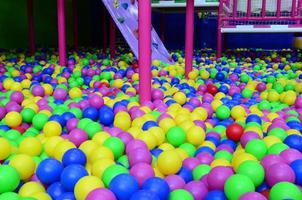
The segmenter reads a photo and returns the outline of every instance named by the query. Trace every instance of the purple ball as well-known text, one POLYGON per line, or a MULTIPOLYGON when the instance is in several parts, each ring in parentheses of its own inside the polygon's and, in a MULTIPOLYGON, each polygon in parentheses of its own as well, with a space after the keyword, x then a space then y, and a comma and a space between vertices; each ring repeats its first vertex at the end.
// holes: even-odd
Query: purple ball
POLYGON ((45 95, 44 88, 43 87, 39 85, 34 85, 36 86, 33 86, 31 91, 34 96, 39 96, 43 97, 45 95))
POLYGON ((127 153, 130 166, 133 166, 139 163, 144 163, 151 164, 152 160, 152 156, 148 149, 142 148, 138 148, 131 151, 128 153, 127 153))
POLYGON ((78 127, 77 126, 77 125, 79 121, 80 120, 76 118, 71 118, 73 119, 69 119, 67 122, 66 126, 68 131, 70 131, 78 127))
POLYGON ((23 99, 24 101, 24 96, 22 92, 16 91, 12 93, 10 97, 10 100, 13 101, 14 101, 19 104, 22 103, 23 99))
POLYGON ((193 181, 189 182, 189 183, 185 185, 184 189, 190 192, 193 196, 195 200, 203 200, 206 195, 208 192, 208 190, 205 184, 200 181, 193 181))
POLYGON ((197 160, 198 158, 201 164, 205 164, 210 165, 211 163, 214 159, 214 158, 211 154, 206 152, 201 152, 203 153, 200 153, 196 156, 197 160))
POLYGON ((171 192, 172 191, 173 191, 177 189, 181 189, 185 186, 185 182, 180 176, 176 175, 170 175, 166 177, 165 180, 169 186, 171 192))
POLYGON ((272 165, 267 169, 266 173, 266 177, 265 178, 268 185, 272 187, 274 185, 277 183, 286 181, 287 182, 295 183, 295 174, 291 167, 288 165, 284 163, 277 163, 272 165))
POLYGON ((116 200, 116 198, 114 194, 115 193, 112 193, 109 189, 103 188, 97 188, 90 192, 86 198, 86 200, 116 200))
POLYGON ((197 158, 189 157, 190 158, 186 158, 183 162, 183 166, 187 168, 192 171, 194 168, 201 164, 201 163, 197 158))
POLYGON ((68 138, 68 139, 78 147, 85 141, 88 140, 88 136, 85 131, 84 131, 80 129, 76 128, 74 129, 69 133, 68 138))
POLYGON ((147 150, 148 150, 148 148, 146 144, 142 141, 140 140, 136 140, 136 139, 131 141, 127 144, 126 149, 126 153, 129 154, 129 152, 130 152, 136 149, 141 148, 147 150))
POLYGON ((266 200, 266 197, 261 194, 257 192, 250 192, 246 193, 241 196, 240 195, 240 199, 238 200, 266 200))
POLYGON ((268 155, 264 157, 263 158, 261 161, 261 165, 264 167, 265 171, 272 165, 278 163, 285 163, 284 159, 281 156, 277 155, 272 154, 268 155))
POLYGON ((6 111, 5 107, 1 106, 0 107, 0 119, 3 119, 5 116, 7 112, 6 111))
POLYGON ((66 96, 67 96, 67 92, 62 88, 59 88, 55 89, 55 90, 53 94, 53 97, 58 100, 65 100, 66 96))
POLYGON ((164 98, 164 96, 163 92, 159 89, 155 89, 153 90, 151 96, 152 94, 152 99, 155 100, 160 100, 164 98))
POLYGON ((97 109, 101 108, 104 104, 104 102, 103 98, 98 95, 93 95, 89 100, 90 105, 95 108, 97 109))
POLYGON ((233 169, 229 167, 217 166, 219 167, 214 167, 209 173, 207 177, 208 186, 210 190, 222 190, 224 189, 224 185, 227 179, 234 174, 233 169))
POLYGON ((122 132, 118 134, 117 137, 121 139, 123 142, 123 143, 127 145, 130 141, 134 139, 132 135, 126 132, 122 132))
POLYGON ((155 173, 151 165, 144 163, 139 163, 135 165, 130 169, 130 174, 134 176, 138 182, 140 186, 148 179, 155 176, 155 173))
POLYGON ((290 148, 288 149, 287 149, 281 152, 280 155, 285 161, 286 163, 290 165, 293 161, 298 160, 302 160, 302 155, 299 151, 295 149, 290 148))
POLYGON ((297 98, 295 102, 295 107, 298 108, 302 108, 302 96, 301 96, 297 97, 297 98))
POLYGON ((240 139, 240 145, 241 143, 242 147, 246 147, 244 146, 251 140, 256 139, 260 139, 260 136, 256 133, 251 131, 247 131, 249 132, 244 133, 240 139))
POLYGON ((20 112, 22 109, 22 107, 18 104, 16 102, 10 101, 12 102, 7 103, 5 107, 7 112, 9 112, 13 111, 20 112))

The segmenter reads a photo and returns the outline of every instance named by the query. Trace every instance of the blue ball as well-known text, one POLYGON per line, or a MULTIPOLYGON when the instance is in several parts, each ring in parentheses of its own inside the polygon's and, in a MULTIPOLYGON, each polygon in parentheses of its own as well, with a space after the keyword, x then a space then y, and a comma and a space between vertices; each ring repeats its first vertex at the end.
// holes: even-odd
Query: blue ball
POLYGON ((212 155, 216 154, 215 153, 215 151, 209 147, 205 146, 203 147, 201 147, 196 150, 195 155, 196 156, 200 153, 205 152, 210 153, 212 155))
POLYGON ((65 193, 64 193, 54 200, 76 200, 76 199, 73 192, 67 192, 65 193))
POLYGON ((89 107, 85 109, 83 113, 83 117, 86 118, 88 118, 95 121, 96 119, 97 121, 98 115, 98 110, 96 108, 92 107, 89 107))
POLYGON ((106 106, 102 106, 99 110, 99 122, 104 125, 108 126, 112 124, 114 119, 114 113, 112 109, 110 107, 106 106))
POLYGON ((56 199, 60 196, 65 192, 63 187, 60 182, 56 182, 52 184, 47 188, 47 193, 53 198, 51 199, 56 199))
POLYGON ((151 150, 151 154, 156 157, 157 157, 164 151, 158 148, 154 148, 156 149, 151 150))
POLYGON ((138 182, 132 175, 128 174, 120 174, 113 178, 109 185, 109 189, 114 193, 118 200, 128 200, 135 192, 139 190, 139 186, 138 182))
POLYGON ((72 165, 73 164, 77 164, 85 166, 86 162, 87 161, 86 156, 83 151, 77 148, 72 148, 74 149, 70 149, 64 153, 62 160, 64 166, 72 165))
POLYGON ((145 132, 146 131, 152 127, 158 126, 158 124, 156 122, 152 121, 148 121, 144 123, 142 128, 145 132))
POLYGON ((138 191, 131 196, 130 200, 160 200, 160 198, 155 194, 150 191, 144 190, 140 190, 138 191))
POLYGON ((187 183, 193 180, 193 176, 191 170, 189 170, 189 169, 185 167, 181 167, 180 171, 176 174, 178 175, 187 183))
POLYGON ((285 140, 284 141, 285 144, 289 146, 289 147, 297 150, 301 152, 302 152, 302 137, 298 135, 295 134, 287 136, 285 140))
POLYGON ((216 79, 220 81, 222 81, 226 78, 225 77, 224 73, 220 72, 219 71, 216 75, 216 79))
POLYGON ((83 177, 88 175, 87 171, 86 170, 82 165, 74 164, 72 165, 70 165, 65 168, 62 173, 60 179, 62 185, 65 190, 68 191, 72 192, 73 191, 75 186, 79 179, 80 179, 83 177))
POLYGON ((153 177, 148 179, 143 183, 142 189, 147 190, 152 192, 158 196, 160 200, 164 200, 168 199, 170 191, 169 186, 165 180, 157 177, 153 177))
POLYGON ((269 187, 267 183, 265 182, 264 181, 261 185, 256 188, 256 191, 260 193, 265 190, 269 189, 269 187))
POLYGON ((47 185, 51 184, 60 180, 60 176, 63 170, 63 164, 55 159, 51 158, 49 158, 40 162, 37 168, 36 173, 37 176, 42 183, 47 185))
POLYGON ((259 124, 262 124, 262 120, 261 119, 258 115, 253 114, 249 115, 246 119, 246 123, 253 122, 255 122, 259 124))
POLYGON ((209 191, 205 197, 204 200, 227 200, 227 199, 223 191, 219 190, 212 190, 214 191, 209 191))
POLYGON ((294 172, 296 177, 295 183, 301 186, 302 186, 302 160, 296 160, 294 161, 293 161, 290 165, 294 172))

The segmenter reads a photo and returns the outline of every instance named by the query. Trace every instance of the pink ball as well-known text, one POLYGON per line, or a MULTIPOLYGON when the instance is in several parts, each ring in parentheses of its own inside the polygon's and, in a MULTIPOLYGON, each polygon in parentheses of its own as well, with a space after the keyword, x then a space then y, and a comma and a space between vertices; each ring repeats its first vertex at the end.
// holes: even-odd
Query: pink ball
POLYGON ((196 156, 197 160, 198 158, 201 164, 205 164, 210 165, 211 163, 214 159, 214 158, 211 154, 206 152, 201 152, 203 153, 200 153, 196 156))
POLYGON ((272 154, 268 155, 262 158, 264 159, 261 160, 261 164, 264 168, 266 170, 272 165, 278 163, 285 163, 284 159, 281 156, 277 155, 272 154))
POLYGON ((77 126, 77 125, 79 121, 79 119, 75 118, 71 118, 73 119, 68 120, 66 126, 68 131, 70 131, 78 127, 77 126))
POLYGON ((10 97, 10 100, 13 101, 14 101, 19 104, 22 103, 23 99, 24 101, 24 96, 22 92, 16 91, 12 93, 10 97))
POLYGON ((128 154, 127 153, 130 166, 133 166, 139 163, 144 163, 151 164, 152 160, 152 156, 148 149, 140 148, 139 148, 132 151, 131 150, 128 154))
POLYGON ((295 106, 298 108, 302 108, 302 96, 299 96, 296 100, 295 102, 295 106))
POLYGON ((126 153, 129 154, 129 152, 133 151, 134 150, 140 148, 144 148, 142 149, 148 150, 148 148, 146 144, 142 141, 140 140, 136 140, 136 139, 131 141, 127 144, 126 149, 126 153))
POLYGON ((208 192, 208 190, 205 184, 200 181, 193 181, 189 182, 189 183, 185 185, 184 189, 190 192, 193 196, 195 200, 203 200, 206 195, 208 192))
POLYGON ((55 90, 53 94, 54 98, 58 100, 64 100, 66 98, 67 94, 67 92, 62 88, 59 88, 55 89, 55 90))
POLYGON ((7 112, 6 111, 5 107, 1 106, 0 107, 0 119, 3 119, 5 116, 7 112))
POLYGON ((152 99, 155 100, 160 100, 164 98, 164 96, 163 92, 159 89, 155 89, 153 90, 151 96, 152 94, 152 99))
POLYGON ((232 169, 233 168, 227 167, 218 166, 218 167, 213 168, 209 173, 207 177, 207 181, 208 183, 209 189, 214 190, 222 190, 224 189, 224 185, 227 179, 234 174, 234 173, 232 169))
POLYGON ((288 165, 284 163, 277 163, 272 165, 267 169, 266 174, 266 181, 268 184, 271 187, 277 183, 286 181, 287 182, 295 183, 295 174, 291 167, 288 165))
POLYGON ((290 165, 293 161, 298 160, 302 160, 302 155, 299 151, 295 149, 290 148, 288 149, 287 149, 281 152, 280 155, 285 161, 286 163, 290 165))
POLYGON ((93 95, 89 100, 90 105, 95 108, 97 109, 101 108, 104 104, 104 102, 103 98, 98 95, 93 95))
POLYGON ((86 200, 116 200, 116 198, 114 194, 115 193, 112 193, 109 189, 103 188, 98 188, 90 192, 86 198, 86 200))
POLYGON ((44 88, 43 87, 39 85, 34 85, 36 86, 33 86, 31 91, 34 96, 39 96, 43 97, 45 94, 44 92, 44 88))
POLYGON ((250 131, 245 133, 244 133, 240 139, 240 145, 241 143, 242 147, 246 147, 244 146, 251 140, 256 139, 260 139, 260 137, 257 133, 250 131))
POLYGON ((122 132, 118 134, 117 137, 119 137, 123 142, 123 143, 127 145, 130 141, 134 139, 132 135, 126 132, 122 132))
POLYGON ((22 109, 22 107, 18 104, 16 102, 10 101, 12 102, 7 103, 5 107, 7 112, 9 112, 13 111, 20 112, 22 109))
POLYGON ((202 163, 196 158, 190 157, 191 158, 186 158, 183 162, 183 167, 185 167, 189 169, 190 170, 192 170, 196 167, 202 163))
POLYGON ((255 192, 250 192, 243 194, 240 198, 239 200, 266 200, 266 197, 259 193, 255 192))
POLYGON ((84 131, 80 129, 76 128, 77 129, 73 129, 70 133, 69 132, 68 139, 78 147, 79 146, 85 141, 88 140, 88 136, 85 131, 84 131))
POLYGON ((180 176, 176 175, 170 175, 166 177, 165 180, 169 186, 171 192, 172 191, 177 189, 181 189, 185 186, 185 182, 180 176))
POLYGON ((130 174, 134 176, 140 185, 141 185, 148 179, 155 176, 154 170, 153 169, 151 165, 144 163, 139 163, 135 165, 130 169, 130 174))

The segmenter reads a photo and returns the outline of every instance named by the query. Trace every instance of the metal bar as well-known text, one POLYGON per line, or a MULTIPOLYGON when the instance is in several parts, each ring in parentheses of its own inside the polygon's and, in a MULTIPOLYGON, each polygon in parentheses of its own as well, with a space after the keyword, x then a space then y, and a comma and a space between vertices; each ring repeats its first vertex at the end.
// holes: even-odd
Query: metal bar
POLYGON ((278 19, 281 15, 281 0, 277 0, 277 6, 276 15, 278 19))
POLYGON ((262 0, 262 6, 261 15, 263 19, 266 15, 266 0, 262 0))
POLYGON ((65 9, 64 0, 57 0, 57 8, 58 26, 58 37, 59 55, 59 64, 62 66, 66 66, 67 62, 66 44, 65 25, 65 9))
POLYGON ((252 4, 251 0, 248 0, 247 3, 247 16, 250 17, 251 15, 251 11, 252 9, 251 2, 252 4))
POLYGON ((193 52, 194 34, 194 0, 187 0, 186 3, 186 25, 185 44, 185 74, 187 78, 188 76, 188 74, 192 71, 193 61, 193 52))

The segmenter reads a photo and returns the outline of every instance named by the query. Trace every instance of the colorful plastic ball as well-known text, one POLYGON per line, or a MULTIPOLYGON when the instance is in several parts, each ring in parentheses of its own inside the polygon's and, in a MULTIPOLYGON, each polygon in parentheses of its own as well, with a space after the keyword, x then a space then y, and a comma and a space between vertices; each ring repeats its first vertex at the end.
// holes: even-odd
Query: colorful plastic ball
POLYGON ((241 196, 239 200, 246 200, 250 199, 257 200, 266 200, 266 197, 259 193, 255 192, 248 192, 241 196))
POLYGON ((0 136, 0 160, 4 160, 10 155, 12 150, 12 146, 10 145, 9 141, 4 138, 1 138, 0 136))
POLYGON ((260 185, 264 181, 265 173, 264 168, 258 162, 254 161, 252 161, 248 160, 248 161, 243 162, 239 167, 237 171, 238 174, 241 174, 246 176, 250 178, 253 182, 256 187, 260 185))
POLYGON ((187 100, 186 95, 182 92, 176 92, 173 96, 174 99, 177 103, 181 105, 185 104, 186 100, 187 100))
POLYGON ((58 161, 52 158, 48 158, 40 162, 36 170, 36 174, 39 179, 43 184, 47 184, 47 185, 51 184, 60 180, 60 176, 63 170, 63 164, 58 161))
POLYGON ((291 163, 290 166, 293 170, 295 174, 296 179, 295 183, 301 186, 302 186, 302 159, 300 160, 296 160, 291 163))
POLYGON ((82 92, 79 88, 75 87, 76 88, 71 88, 73 89, 69 90, 69 93, 68 93, 71 99, 73 99, 78 98, 82 96, 82 92))
POLYGON ((15 190, 18 186, 20 181, 20 176, 18 172, 14 167, 7 165, 0 165, 0 194, 7 192, 11 192, 15 190))
POLYGON ((140 190, 136 192, 131 196, 130 200, 147 200, 149 199, 160 200, 158 196, 152 192, 150 191, 144 190, 140 190))
POLYGON ((139 184, 140 185, 142 185, 147 179, 155 176, 154 170, 153 169, 151 165, 144 163, 139 163, 135 165, 130 169, 130 174, 135 177, 139 184))
POLYGON ((16 155, 10 160, 9 165, 15 168, 18 172, 21 180, 26 180, 31 177, 34 173, 36 165, 33 159, 33 158, 28 155, 24 154, 19 154, 17 155, 16 155))
POLYGON ((88 118, 95 121, 98 117, 98 110, 96 108, 92 107, 90 107, 86 108, 83 112, 83 116, 84 118, 88 118))
POLYGON ((204 141, 205 137, 205 133, 204 129, 198 126, 193 126, 187 131, 186 136, 187 141, 195 146, 197 146, 201 145, 204 141))
POLYGON ((41 154, 42 150, 42 145, 40 141, 37 138, 33 137, 27 137, 20 142, 19 147, 19 152, 22 153, 32 156, 37 156, 41 154))
MULTIPOLYGON (((35 115, 32 120, 32 124, 34 127, 35 128, 39 130, 42 130, 42 128, 44 133, 44 129, 43 129, 45 126, 48 120, 48 116, 47 115, 42 113, 39 113, 35 115)), ((56 132, 52 133, 50 130, 49 133, 52 137, 52 135, 58 133, 56 132)), ((50 129, 49 125, 45 130, 46 130, 50 129)))
POLYGON ((297 200, 302 199, 302 193, 300 189, 295 185, 293 183, 287 182, 279 182, 273 186, 269 194, 269 198, 272 199, 280 200, 283 199, 290 199, 297 200))
POLYGON ((20 115, 21 114, 23 121, 28 123, 32 122, 32 120, 35 114, 35 111, 33 109, 29 108, 25 108, 21 111, 20 115))
POLYGON ((228 199, 232 200, 236 200, 240 198, 240 196, 248 192, 253 192, 255 191, 255 187, 251 179, 248 177, 244 175, 239 174, 235 174, 228 178, 228 179, 225 184, 224 189, 226 195, 228 199))
POLYGON ((76 128, 74 129, 73 130, 69 132, 68 139, 78 147, 84 142, 87 140, 88 140, 88 136, 86 132, 85 131, 81 129, 76 128))
POLYGON ((118 165, 112 165, 108 167, 107 167, 103 173, 102 178, 102 180, 106 187, 108 187, 112 180, 112 179, 118 175, 123 174, 127 174, 129 173, 127 169, 122 166, 118 165))
POLYGON ((200 164, 202 165, 199 165, 196 167, 194 169, 192 173, 193 173, 193 179, 195 180, 199 180, 204 176, 208 174, 211 170, 211 167, 210 166, 205 164, 200 164))
POLYGON ((90 97, 89 102, 91 106, 97 109, 101 108, 103 106, 104 102, 103 98, 101 96, 97 95, 92 95, 94 96, 90 97))
POLYGON ((294 135, 290 135, 285 138, 284 143, 290 147, 291 148, 293 148, 301 152, 302 152, 302 136, 293 134, 294 135))
POLYGON ((184 167, 181 167, 181 168, 177 174, 179 176, 187 183, 193 180, 193 176, 191 170, 190 170, 186 167, 182 166, 184 167))
POLYGON ((236 123, 232 123, 234 124, 229 125, 226 130, 226 136, 230 139, 237 142, 237 140, 238 142, 243 134, 244 130, 242 126, 236 123))
POLYGON ((58 197, 57 198, 56 200, 76 200, 76 199, 73 192, 66 192, 62 194, 58 197))
POLYGON ((193 196, 192 195, 192 194, 187 191, 183 189, 179 189, 172 191, 170 194, 169 200, 194 200, 193 196))
POLYGON ((52 184, 47 188, 47 193, 53 198, 51 199, 56 199, 60 196, 65 192, 63 187, 60 182, 56 182, 52 184))
POLYGON ((75 148, 71 149, 68 149, 70 150, 66 151, 64 155, 63 154, 62 162, 64 166, 72 165, 73 164, 77 164, 85 166, 86 162, 87 161, 86 156, 82 150, 75 148))
POLYGON ((177 173, 180 169, 182 164, 182 162, 181 158, 176 151, 171 150, 169 151, 165 151, 160 154, 158 158, 157 163, 158 169, 161 170, 159 171, 165 175, 169 175, 177 173))
POLYGON ((99 122, 104 125, 108 126, 112 124, 114 120, 114 113, 112 109, 110 107, 106 106, 102 106, 99 110, 99 122))
POLYGON ((0 200, 20 200, 20 198, 18 194, 13 192, 6 192, 0 195, 0 200))
POLYGON ((245 151, 248 153, 252 154, 254 156, 259 160, 260 160, 266 155, 268 150, 267 151, 267 147, 264 141, 259 139, 255 139, 250 141, 246 144, 245 149, 245 151))
POLYGON ((170 175, 166 177, 165 176, 165 180, 169 186, 171 192, 172 191, 173 191, 177 189, 181 189, 185 186, 185 182, 180 176, 176 175, 170 175))
POLYGON ((171 128, 170 128, 167 133, 166 135, 167 139, 168 142, 174 146, 177 147, 184 143, 186 139, 186 135, 185 131, 180 127, 176 126, 171 128))
POLYGON ((103 158, 103 159, 98 160, 92 164, 92 168, 91 171, 92 175, 96 176, 101 178, 103 174, 104 171, 110 166, 115 164, 115 162, 111 159, 107 158, 103 158))
POLYGON ((279 182, 285 182, 283 181, 295 183, 295 174, 292 168, 288 165, 284 163, 278 163, 274 164, 267 168, 266 175, 265 179, 268 185, 271 186, 272 186, 279 182))
POLYGON ((61 174, 60 179, 60 181, 62 185, 66 191, 73 191, 76 184, 82 177, 87 176, 88 176, 88 172, 86 170, 82 165, 74 164, 75 165, 70 165, 65 168, 64 169, 61 174))
POLYGON ((261 119, 258 115, 252 114, 250 115, 246 118, 246 123, 255 122, 259 124, 262 124, 262 120, 261 119))
POLYGON ((33 194, 38 193, 44 193, 45 191, 45 189, 42 184, 38 182, 31 181, 29 182, 28 182, 22 185, 18 192, 21 197, 32 197, 33 194))
POLYGON ((211 190, 213 191, 209 191, 206 195, 204 199, 205 200, 227 200, 227 197, 226 197, 224 192, 220 190, 211 190))
POLYGON ((41 96, 41 97, 45 95, 45 93, 44 88, 39 85, 36 85, 32 87, 31 91, 34 96, 41 96))
POLYGON ((207 178, 208 188, 212 190, 222 190, 224 189, 224 185, 227 179, 234 174, 233 170, 229 167, 218 166, 218 167, 213 168, 208 174, 207 178))
POLYGON ((110 200, 116 200, 116 198, 114 194, 108 189, 104 188, 98 188, 93 190, 88 194, 88 195, 86 199, 87 200, 105 200, 103 199, 110 200))
POLYGON ((113 154, 115 159, 117 159, 123 155, 125 148, 125 146, 122 140, 116 137, 111 137, 107 139, 106 139, 103 145, 111 150, 113 154))
POLYGON ((208 190, 206 186, 203 182, 199 181, 193 181, 189 182, 189 183, 185 185, 184 189, 190 192, 193 196, 195 200, 200 200, 204 199, 204 198, 208 192, 208 190))
POLYGON ((221 120, 222 120, 226 119, 230 117, 230 110, 227 106, 223 105, 222 105, 218 107, 216 111, 216 117, 221 120))
POLYGON ((115 123, 113 123, 115 127, 122 129, 124 131, 128 130, 130 128, 131 124, 131 119, 130 115, 126 112, 119 112, 115 115, 114 122, 115 123))
POLYGON ((14 128, 18 127, 22 122, 22 116, 20 115, 21 114, 15 111, 12 111, 8 113, 5 116, 4 121, 9 127, 14 128))
POLYGON ((99 188, 104 186, 100 178, 93 176, 86 176, 82 178, 76 183, 74 190, 74 193, 77 200, 86 200, 87 195, 92 191, 95 189, 99 188))
POLYGON ((159 197, 160 200, 163 200, 168 199, 170 190, 169 187, 169 186, 166 181, 160 178, 156 177, 152 177, 145 181, 142 187, 142 189, 153 192, 155 194, 159 197))
POLYGON ((133 194, 137 191, 139 190, 139 185, 137 181, 132 175, 126 174, 122 174, 115 176, 110 183, 109 188, 115 195, 118 198, 116 199, 125 200, 130 199, 133 194))

